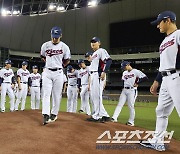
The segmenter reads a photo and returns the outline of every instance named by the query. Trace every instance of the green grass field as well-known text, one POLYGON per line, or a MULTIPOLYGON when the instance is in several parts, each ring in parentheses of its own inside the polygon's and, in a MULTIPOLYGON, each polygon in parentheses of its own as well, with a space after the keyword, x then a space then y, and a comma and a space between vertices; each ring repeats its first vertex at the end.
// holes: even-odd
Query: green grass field
MULTIPOLYGON (((136 102, 135 107, 136 112, 135 125, 139 127, 145 128, 148 130, 154 130, 155 128, 156 115, 155 114, 155 109, 157 105, 155 102, 147 103, 136 102)), ((173 130, 175 131, 173 137, 174 138, 178 140, 180 140, 180 119, 175 109, 174 110, 170 116, 169 119, 168 131, 172 131, 173 130)), ((116 107, 117 103, 117 101, 114 101, 104 100, 104 104, 106 109, 110 116, 112 116, 116 107)), ((126 123, 128 119, 129 115, 128 107, 125 105, 122 110, 120 115, 118 119, 118 122, 122 123, 126 123)), ((62 101, 60 109, 60 111, 66 111, 66 98, 63 98, 62 101)), ((27 98, 26 109, 30 109, 30 97, 28 96, 27 98)), ((7 99, 6 107, 6 111, 8 111, 9 107, 9 100, 7 99)), ((80 107, 80 100, 78 100, 78 110, 80 107)))

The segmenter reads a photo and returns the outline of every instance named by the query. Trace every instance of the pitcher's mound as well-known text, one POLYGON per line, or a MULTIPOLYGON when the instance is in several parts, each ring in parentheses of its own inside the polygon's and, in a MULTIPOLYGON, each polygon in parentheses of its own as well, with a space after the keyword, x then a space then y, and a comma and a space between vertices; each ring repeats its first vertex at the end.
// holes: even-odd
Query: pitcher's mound
MULTIPOLYGON (((115 134, 115 131, 121 131, 144 130, 139 128, 127 126, 123 124, 110 122, 104 123, 97 123, 89 122, 85 120, 88 116, 80 114, 77 114, 60 112, 57 121, 53 123, 48 124, 44 126, 42 124, 42 116, 40 111, 32 111, 23 111, 4 113, 0 114, 0 153, 5 154, 13 153, 32 154, 54 154, 52 153, 63 154, 69 153, 74 154, 83 154, 87 153, 92 154, 99 153, 101 154, 108 153, 112 154, 117 153, 129 154, 133 153, 142 154, 147 153, 145 154, 160 153, 154 150, 144 148, 138 144, 129 144, 125 143, 121 144, 120 143, 116 144, 111 143, 115 134), (98 137, 105 131, 109 132, 109 140, 107 133, 103 139, 98 141, 107 141, 111 142, 102 144, 96 143, 98 137)), ((174 153, 180 154, 180 142, 173 140, 168 145, 168 149, 165 153, 174 153)))

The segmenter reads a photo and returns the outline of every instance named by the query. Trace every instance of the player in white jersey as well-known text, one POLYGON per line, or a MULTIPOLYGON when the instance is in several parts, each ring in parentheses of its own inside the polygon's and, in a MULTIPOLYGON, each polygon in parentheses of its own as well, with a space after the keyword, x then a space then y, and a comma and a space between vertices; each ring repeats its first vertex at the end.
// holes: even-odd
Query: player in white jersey
POLYGON ((33 71, 30 75, 31 83, 31 91, 30 89, 31 95, 31 108, 32 110, 39 109, 40 107, 40 90, 41 76, 38 72, 38 67, 35 65, 32 67, 33 71))
POLYGON ((42 109, 43 119, 43 123, 44 125, 50 122, 56 121, 59 110, 62 92, 63 84, 63 66, 65 67, 70 61, 71 56, 69 47, 63 42, 60 40, 62 36, 62 32, 61 28, 57 27, 53 27, 51 30, 51 41, 46 42, 42 45, 41 50, 41 55, 44 60, 45 58, 45 69, 43 75, 42 86, 43 90, 42 109), (52 109, 50 113, 50 97, 52 93, 53 99, 54 104, 52 105, 52 109))
POLYGON ((77 84, 78 78, 78 71, 74 69, 71 65, 68 65, 67 70, 68 85, 67 88, 67 112, 73 112, 75 113, 77 109, 77 100, 78 90, 77 86, 78 82, 77 84))
POLYGON ((134 106, 137 95, 137 88, 139 84, 140 83, 146 80, 147 80, 147 76, 142 72, 139 70, 135 69, 131 67, 130 62, 126 61, 124 61, 121 63, 121 67, 124 71, 125 70, 122 75, 123 85, 124 87, 120 96, 118 104, 112 117, 112 121, 115 122, 117 122, 117 119, 124 105, 126 101, 129 109, 130 116, 129 117, 128 123, 127 121, 126 125, 133 126, 134 126, 135 112, 134 106))
POLYGON ((100 39, 96 37, 95 37, 91 39, 91 47, 93 50, 94 51, 92 56, 91 57, 90 62, 91 60, 91 64, 89 68, 90 76, 90 88, 91 98, 93 102, 95 112, 91 115, 93 116, 87 119, 89 121, 96 122, 100 121, 101 122, 109 121, 110 119, 110 118, 104 107, 103 103, 102 102, 102 95, 104 84, 104 80, 112 62, 112 61, 109 55, 105 49, 101 48, 100 49, 101 42, 100 44, 100 39))
POLYGON ((25 61, 23 61, 22 64, 22 68, 18 69, 17 72, 17 78, 18 88, 17 97, 15 105, 15 110, 18 111, 19 104, 21 101, 21 109, 22 111, 25 110, 26 99, 28 91, 29 85, 29 77, 30 73, 27 69, 27 67, 28 63, 25 61))
POLYGON ((159 151, 164 151, 165 149, 163 141, 168 124, 168 118, 169 116, 172 112, 174 108, 175 107, 178 114, 180 117, 180 94, 179 96, 180 88, 180 30, 177 29, 176 22, 176 16, 174 12, 168 11, 164 11, 158 15, 157 19, 150 24, 158 25, 157 26, 157 27, 160 31, 160 33, 165 33, 166 35, 165 39, 162 42, 159 49, 160 57, 160 63, 159 72, 157 76, 150 89, 150 92, 155 95, 157 94, 157 89, 160 84, 161 83, 159 95, 158 100, 158 105, 156 108, 156 129, 153 138, 148 140, 148 143, 141 142, 140 144, 147 147, 152 148, 159 151))
POLYGON ((81 107, 79 111, 79 113, 84 112, 88 113, 87 114, 87 115, 91 115, 91 112, 89 102, 89 92, 88 88, 89 84, 88 86, 89 82, 89 67, 87 66, 86 65, 83 59, 79 59, 78 62, 78 66, 81 68, 78 73, 79 73, 78 76, 80 80, 79 85, 78 83, 78 87, 79 89, 81 85, 81 90, 80 94, 81 98, 81 107))
POLYGON ((10 99, 10 110, 11 112, 14 111, 14 106, 15 96, 13 91, 15 83, 15 80, 13 70, 11 68, 11 64, 12 64, 11 60, 6 60, 5 63, 5 67, 0 70, 0 82, 1 98, 1 112, 5 112, 5 107, 6 95, 7 93, 10 99))

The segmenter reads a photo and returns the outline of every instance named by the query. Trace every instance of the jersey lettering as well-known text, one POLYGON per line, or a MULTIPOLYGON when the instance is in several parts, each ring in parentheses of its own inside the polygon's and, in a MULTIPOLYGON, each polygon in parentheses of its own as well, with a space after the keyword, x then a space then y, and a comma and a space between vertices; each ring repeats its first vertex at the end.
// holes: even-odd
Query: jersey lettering
POLYGON ((125 75, 124 77, 126 80, 130 78, 133 78, 134 76, 134 74, 128 74, 130 75, 125 75))
POLYGON ((173 39, 167 42, 162 45, 161 45, 159 50, 160 54, 167 48, 171 46, 175 43, 174 41, 175 39, 173 37, 173 39))
POLYGON ((52 56, 62 54, 64 52, 62 50, 58 50, 48 49, 50 50, 46 50, 46 52, 47 56, 51 57, 52 56))

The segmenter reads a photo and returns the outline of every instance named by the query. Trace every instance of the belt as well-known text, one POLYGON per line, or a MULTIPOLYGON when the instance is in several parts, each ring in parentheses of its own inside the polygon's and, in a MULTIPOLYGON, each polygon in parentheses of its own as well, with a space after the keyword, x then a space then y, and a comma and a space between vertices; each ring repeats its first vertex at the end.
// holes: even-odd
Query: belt
POLYGON ((76 85, 68 85, 71 86, 78 86, 76 85))
POLYGON ((135 87, 123 87, 126 89, 133 89, 135 87))
POLYGON ((163 77, 166 76, 176 73, 176 70, 172 70, 170 71, 162 71, 161 74, 163 77))
POLYGON ((5 83, 11 84, 11 82, 2 82, 5 83))
POLYGON ((63 69, 61 68, 53 68, 55 69, 51 68, 47 68, 52 71, 57 71, 63 69))
POLYGON ((84 85, 89 85, 87 84, 81 84, 84 85))
POLYGON ((40 87, 38 86, 30 86, 33 87, 40 87))
POLYGON ((21 82, 19 83, 27 84, 27 82, 21 82))
POLYGON ((91 74, 98 72, 99 71, 90 71, 90 75, 91 74))

